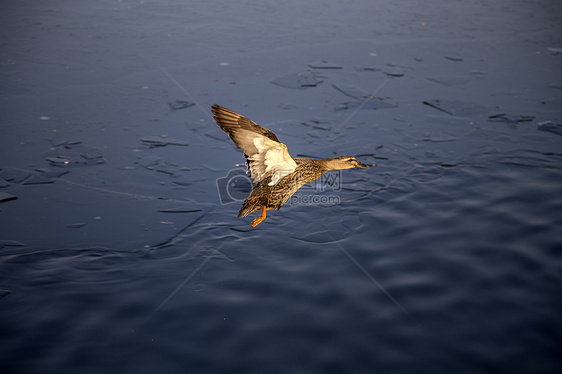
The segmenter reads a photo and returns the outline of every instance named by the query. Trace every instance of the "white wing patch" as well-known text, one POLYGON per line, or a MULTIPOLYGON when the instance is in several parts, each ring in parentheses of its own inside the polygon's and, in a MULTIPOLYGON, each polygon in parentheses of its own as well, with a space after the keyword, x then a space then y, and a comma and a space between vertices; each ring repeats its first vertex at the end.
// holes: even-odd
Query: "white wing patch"
POLYGON ((264 179, 269 175, 273 177, 268 185, 272 186, 285 176, 293 172, 297 166, 296 163, 290 155, 285 145, 263 136, 253 138, 253 142, 259 153, 249 156, 249 159, 252 161, 250 165, 251 173, 255 183, 264 179))

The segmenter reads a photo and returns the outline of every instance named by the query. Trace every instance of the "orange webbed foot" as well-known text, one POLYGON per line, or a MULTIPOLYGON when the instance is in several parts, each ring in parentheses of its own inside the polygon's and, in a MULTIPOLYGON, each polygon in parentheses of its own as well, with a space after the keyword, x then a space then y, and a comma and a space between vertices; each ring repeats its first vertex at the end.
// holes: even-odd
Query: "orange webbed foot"
POLYGON ((260 216, 253 220, 251 227, 254 227, 261 223, 266 217, 266 208, 264 205, 262 213, 260 216))

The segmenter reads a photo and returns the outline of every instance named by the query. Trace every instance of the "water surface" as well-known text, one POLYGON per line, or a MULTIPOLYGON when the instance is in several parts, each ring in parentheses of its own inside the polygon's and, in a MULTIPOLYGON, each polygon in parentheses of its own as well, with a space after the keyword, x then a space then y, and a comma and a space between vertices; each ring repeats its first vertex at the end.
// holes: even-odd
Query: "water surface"
POLYGON ((2 43, 0 175, 0 370, 5 373, 194 372, 285 373, 366 372, 443 373, 506 372, 555 373, 561 368, 562 202, 562 98, 560 6, 548 1, 519 4, 430 1, 394 4, 319 2, 279 4, 275 2, 192 4, 172 0, 163 2, 112 1, 2 5, 2 43), (243 155, 209 117, 213 102, 228 107, 273 130, 293 155, 324 157, 349 154, 377 167, 334 173, 320 185, 303 187, 296 199, 252 230, 251 218, 236 218, 248 185, 241 179, 243 155), (311 204, 310 196, 325 197, 311 204))

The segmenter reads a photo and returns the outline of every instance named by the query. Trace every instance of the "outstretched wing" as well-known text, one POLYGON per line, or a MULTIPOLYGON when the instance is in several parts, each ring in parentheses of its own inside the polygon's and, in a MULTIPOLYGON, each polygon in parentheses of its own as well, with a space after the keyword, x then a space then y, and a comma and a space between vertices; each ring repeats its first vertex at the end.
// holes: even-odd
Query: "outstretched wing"
POLYGON ((285 145, 281 143, 273 132, 259 125, 239 114, 216 104, 212 108, 215 120, 221 129, 227 133, 237 146, 243 150, 248 160, 248 171, 255 184, 269 176, 273 177, 268 185, 275 185, 280 179, 294 171, 297 165, 293 158, 290 155, 285 145))

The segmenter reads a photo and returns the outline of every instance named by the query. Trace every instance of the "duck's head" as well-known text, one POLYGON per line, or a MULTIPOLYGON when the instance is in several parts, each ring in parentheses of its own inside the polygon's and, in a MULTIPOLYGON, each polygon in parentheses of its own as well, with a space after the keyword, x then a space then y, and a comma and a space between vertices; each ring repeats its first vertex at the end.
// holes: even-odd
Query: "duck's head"
POLYGON ((325 159, 328 170, 348 169, 353 168, 359 168, 366 169, 370 167, 370 165, 367 165, 360 162, 354 157, 348 155, 344 156, 341 156, 333 158, 325 159))

